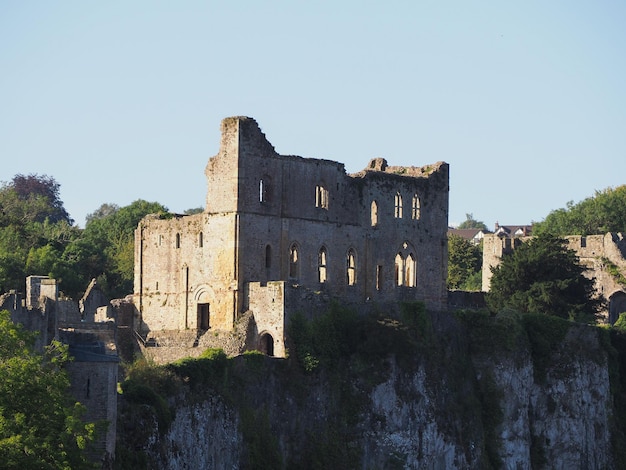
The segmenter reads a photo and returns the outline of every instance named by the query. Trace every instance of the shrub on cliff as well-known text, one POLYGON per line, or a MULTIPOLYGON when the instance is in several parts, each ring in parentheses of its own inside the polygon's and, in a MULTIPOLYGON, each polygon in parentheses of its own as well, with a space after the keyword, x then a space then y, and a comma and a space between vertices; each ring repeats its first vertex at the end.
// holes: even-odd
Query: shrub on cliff
POLYGON ((502 258, 500 265, 492 269, 491 289, 486 298, 487 304, 494 313, 507 307, 524 313, 540 313, 583 322, 593 322, 602 304, 601 299, 596 298, 592 280, 587 278, 583 274, 586 268, 580 264, 575 252, 567 248, 565 240, 549 234, 542 234, 521 245, 511 253, 502 258))

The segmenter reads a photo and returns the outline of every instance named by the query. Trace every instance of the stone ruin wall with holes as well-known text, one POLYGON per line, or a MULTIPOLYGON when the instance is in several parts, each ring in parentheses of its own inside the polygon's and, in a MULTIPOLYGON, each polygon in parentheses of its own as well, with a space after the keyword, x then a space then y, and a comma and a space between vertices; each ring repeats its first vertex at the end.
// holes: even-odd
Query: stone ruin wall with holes
POLYGON ((448 164, 441 162, 422 167, 392 167, 383 159, 373 159, 362 172, 347 175, 343 164, 328 160, 279 155, 252 118, 237 117, 224 119, 219 153, 208 161, 205 172, 208 184, 206 207, 203 213, 189 216, 149 216, 139 223, 135 237, 135 284, 133 301, 138 311, 136 328, 144 337, 184 345, 205 343, 208 336, 232 330, 237 320, 248 310, 253 314, 255 335, 273 334, 276 354, 284 348, 285 312, 316 304, 301 300, 315 295, 355 304, 420 300, 434 311, 446 308, 448 196, 449 187, 448 164), (398 286, 395 270, 395 257, 399 254, 406 260, 411 253, 415 260, 414 279, 409 286, 398 286), (209 309, 208 334, 202 327, 197 304, 207 304, 209 309), (322 249, 326 251, 326 282, 319 283, 319 256, 322 249), (347 271, 349 251, 355 260, 355 282, 349 286, 347 271), (402 197, 402 217, 396 217, 396 193, 402 197), (414 195, 419 198, 419 214, 412 210, 414 195), (290 259, 292 246, 297 248, 297 263, 290 259), (372 201, 377 205, 374 224, 372 201), (321 187, 324 192, 323 201, 319 197, 321 187))
MULTIPOLYGON (((568 242, 569 249, 574 250, 579 258, 580 264, 588 268, 586 275, 595 279, 595 288, 608 302, 606 310, 600 312, 604 321, 613 324, 616 320, 619 313, 626 311, 626 287, 619 284, 615 278, 607 271, 606 260, 616 266, 622 273, 626 275, 626 241, 622 233, 608 233, 604 235, 578 236, 570 236, 564 237, 568 242)), ((490 234, 483 239, 483 260, 482 277, 483 281, 482 290, 488 292, 492 275, 491 267, 499 264, 501 257, 532 237, 508 238, 499 239, 496 235, 490 234)))

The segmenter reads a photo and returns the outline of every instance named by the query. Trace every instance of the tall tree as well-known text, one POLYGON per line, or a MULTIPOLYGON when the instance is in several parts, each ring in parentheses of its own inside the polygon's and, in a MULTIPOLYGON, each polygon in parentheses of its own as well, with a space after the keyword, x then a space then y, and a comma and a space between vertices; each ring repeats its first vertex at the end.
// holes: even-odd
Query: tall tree
POLYGON ((522 312, 540 313, 583 322, 593 322, 602 304, 602 300, 596 297, 592 280, 583 275, 586 268, 580 265, 576 253, 567 248, 567 240, 548 234, 541 234, 518 247, 509 255, 503 257, 500 264, 492 270, 493 274, 491 279, 490 290, 486 297, 487 304, 491 310, 497 312, 507 307, 522 312))
POLYGON ((459 225, 458 229, 474 229, 487 230, 487 226, 481 221, 474 219, 473 213, 466 213, 466 220, 459 225))
POLYGON ((145 216, 152 213, 167 213, 168 209, 159 203, 142 200, 137 200, 127 206, 119 208, 112 204, 104 204, 100 209, 101 215, 90 217, 81 237, 69 246, 64 255, 66 259, 74 261, 76 271, 83 273, 83 289, 91 278, 97 278, 102 288, 107 295, 113 298, 122 297, 131 293, 133 288, 134 250, 134 232, 140 220, 145 216))
POLYGON ((481 290, 482 281, 481 271, 482 269, 482 251, 480 247, 457 235, 450 235, 448 238, 448 275, 447 284, 449 289, 459 289, 473 291, 481 290))
POLYGON ((20 201, 31 201, 30 208, 38 207, 30 213, 33 221, 42 222, 47 219, 52 222, 66 221, 69 225, 73 225, 73 221, 65 209, 60 198, 60 185, 52 177, 45 175, 30 174, 28 175, 17 174, 10 183, 4 185, 3 190, 12 190, 20 201))
POLYGON ((73 221, 66 212, 59 197, 59 186, 53 178, 46 176, 28 175, 16 175, 11 182, 2 184, 0 188, 0 293, 14 288, 22 291, 25 277, 32 274, 50 275, 57 270, 60 257, 68 243, 79 235, 79 229, 72 225, 73 221))
POLYGON ((0 311, 0 399, 0 464, 3 469, 75 469, 92 468, 85 456, 85 448, 94 437, 95 425, 80 420, 85 408, 72 399, 69 393, 70 381, 62 365, 69 359, 67 346, 54 342, 42 355, 33 350, 34 335, 12 322, 8 311, 0 311))
POLYGON ((571 201, 567 203, 566 207, 552 211, 543 221, 534 224, 533 229, 534 234, 549 233, 560 236, 602 234, 609 232, 626 232, 626 184, 615 188, 608 188, 602 191, 596 191, 595 195, 576 204, 571 201))

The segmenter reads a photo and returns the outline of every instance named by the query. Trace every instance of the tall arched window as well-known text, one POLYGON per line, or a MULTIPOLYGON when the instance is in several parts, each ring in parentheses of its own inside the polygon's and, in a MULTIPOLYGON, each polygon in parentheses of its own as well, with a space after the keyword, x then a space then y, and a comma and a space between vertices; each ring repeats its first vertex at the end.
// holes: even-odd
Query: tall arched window
POLYGON ((293 279, 297 279, 298 277, 299 265, 298 260, 299 262, 298 253, 298 247, 296 243, 291 245, 289 253, 289 277, 293 279))
POLYGON ((181 237, 180 233, 177 233, 175 239, 175 248, 180 248, 181 244, 181 237))
POLYGON ((264 181, 262 178, 259 183, 259 202, 265 202, 265 195, 266 197, 265 190, 265 186, 264 181))
POLYGON ((408 242, 404 242, 401 249, 397 254, 394 261, 395 269, 394 273, 395 277, 395 283, 397 286, 416 287, 417 283, 417 265, 416 258, 412 251, 412 249, 408 242))
POLYGON ((395 218, 402 218, 403 216, 402 211, 403 213, 402 201, 402 197, 400 193, 401 192, 397 192, 395 196, 395 200, 394 209, 395 207, 394 214, 395 218))
POLYGON ((326 249, 323 245, 319 250, 318 257, 318 279, 320 283, 325 283, 327 279, 327 253, 326 249))
POLYGON ((198 237, 198 245, 199 247, 203 247, 203 232, 199 232, 198 237))
POLYGON ((328 201, 329 195, 328 190, 325 186, 321 185, 317 185, 315 194, 316 200, 316 206, 328 210, 328 201))
POLYGON ((351 286, 356 284, 356 256, 354 251, 351 247, 348 251, 346 260, 347 266, 347 285, 351 286))
POLYGON ((416 193, 413 197, 412 202, 412 208, 411 215, 412 219, 416 219, 414 220, 420 219, 421 214, 420 213, 420 200, 417 194, 416 193))
POLYGON ((411 252, 405 260, 405 274, 404 285, 408 287, 416 287, 416 262, 413 254, 411 252))
POLYGON ((404 261, 401 253, 398 253, 395 258, 395 282, 397 286, 402 286, 404 283, 404 261))
POLYGON ((371 225, 372 227, 377 226, 378 222, 378 208, 377 203, 374 199, 371 204, 371 225))
POLYGON ((259 181, 259 203, 269 202, 271 195, 271 178, 265 174, 259 181))

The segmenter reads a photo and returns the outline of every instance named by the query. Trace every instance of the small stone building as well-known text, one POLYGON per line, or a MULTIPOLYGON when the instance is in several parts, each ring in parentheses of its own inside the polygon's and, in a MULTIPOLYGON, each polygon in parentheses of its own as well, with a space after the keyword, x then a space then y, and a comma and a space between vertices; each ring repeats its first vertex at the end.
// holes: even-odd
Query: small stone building
POLYGON ((254 120, 247 117, 233 117, 222 120, 220 153, 208 160, 205 172, 208 186, 205 211, 194 215, 151 214, 140 222, 135 234, 135 270, 134 301, 139 317, 137 328, 141 336, 157 345, 176 332, 196 344, 206 332, 231 331, 245 312, 252 312, 255 326, 254 337, 246 340, 253 347, 278 356, 284 355, 285 327, 289 313, 312 304, 303 300, 310 296, 324 296, 355 304, 396 302, 401 300, 422 301, 433 311, 446 308, 448 200, 449 187, 448 164, 441 162, 421 167, 389 167, 384 159, 373 159, 362 172, 347 175, 343 164, 328 160, 279 155, 265 137, 254 120))

